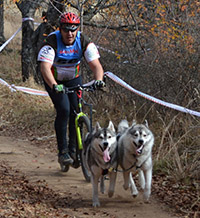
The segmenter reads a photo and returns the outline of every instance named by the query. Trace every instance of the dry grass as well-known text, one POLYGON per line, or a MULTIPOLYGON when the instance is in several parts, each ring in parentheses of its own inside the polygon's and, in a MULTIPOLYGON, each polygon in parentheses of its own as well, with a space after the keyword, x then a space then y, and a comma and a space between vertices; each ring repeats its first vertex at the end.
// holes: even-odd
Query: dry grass
POLYGON ((16 132, 18 133, 20 132, 30 136, 35 134, 40 135, 45 135, 52 134, 53 130, 53 125, 54 109, 48 97, 35 96, 18 92, 11 92, 10 89, 4 86, 0 86, 0 96, 2 107, 1 105, 0 111, 1 115, 0 120, 1 128, 2 132, 8 128, 12 129, 16 128, 16 132))
MULTIPOLYGON (((199 161, 200 151, 200 123, 198 119, 189 115, 181 113, 177 113, 171 110, 166 110, 166 114, 161 113, 157 105, 151 104, 145 100, 140 104, 134 99, 130 97, 125 90, 108 80, 106 85, 109 87, 107 92, 90 94, 87 99, 93 103, 95 112, 93 116, 94 123, 98 120, 102 126, 107 125, 108 120, 112 120, 116 127, 121 119, 127 118, 130 122, 135 118, 138 122, 142 122, 147 119, 156 139, 154 148, 155 172, 160 171, 167 172, 174 175, 177 180, 183 180, 186 178, 192 179, 194 178, 199 179, 200 159, 199 161)), ((1 132, 3 133, 9 128, 21 135, 28 137, 39 136, 37 137, 48 136, 54 134, 53 124, 55 113, 52 103, 48 97, 36 96, 31 95, 20 92, 12 92, 6 86, 0 85, 0 97, 1 101, 0 114, 1 112, 0 121, 1 132)), ((19 51, 15 50, 11 52, 4 51, 1 55, 0 64, 2 66, 1 70, 0 77, 10 84, 14 84, 37 89, 44 90, 42 86, 37 85, 31 77, 26 83, 21 83, 21 63, 19 51)))
MULTIPOLYGON (((184 193, 188 190, 195 190, 195 194, 196 200, 191 202, 191 210, 192 212, 194 204, 198 211, 199 206, 200 168, 200 122, 199 118, 158 106, 136 96, 107 79, 107 83, 108 91, 103 93, 96 93, 88 95, 87 98, 94 106, 93 122, 99 121, 103 125, 107 125, 108 120, 112 120, 116 127, 121 119, 127 118, 131 122, 134 118, 139 122, 143 122, 146 118, 155 136, 155 143, 153 151, 154 167, 154 174, 157 178, 161 177, 164 181, 159 183, 153 192, 163 193, 163 196, 170 196, 168 187, 173 188, 171 182, 175 186, 184 187, 184 193), (162 190, 167 189, 165 193, 162 190)), ((55 112, 52 103, 48 97, 36 96, 31 95, 20 92, 11 92, 9 88, 0 84, 0 135, 10 135, 21 138, 28 139, 47 137, 54 134, 53 121, 54 123, 55 112)), ((41 86, 37 85, 31 77, 26 83, 22 83, 21 74, 21 58, 20 54, 21 48, 21 40, 20 42, 21 33, 19 33, 15 39, 11 42, 1 54, 0 63, 1 66, 0 77, 10 84, 18 85, 41 90, 45 89, 41 86)), ((6 18, 5 33, 7 39, 17 30, 21 23, 21 16, 18 10, 12 9, 11 11, 7 10, 5 14, 6 18), (17 22, 14 25, 12 22, 15 17, 17 22)), ((197 89, 198 94, 196 98, 200 99, 199 94, 197 89)), ((181 200, 182 192, 179 196, 181 200)), ((153 182, 156 183, 156 177, 153 182)), ((176 189, 175 193, 179 192, 176 189)))
POLYGON ((150 127, 155 135, 155 144, 153 150, 154 162, 155 166, 154 169, 155 173, 159 173, 173 176, 173 178, 178 182, 193 183, 194 180, 199 183, 200 181, 200 135, 200 122, 198 118, 184 113, 168 110, 163 114, 155 104, 146 104, 145 99, 141 105, 136 102, 133 98, 128 98, 126 94, 121 92, 118 86, 116 93, 112 93, 114 89, 105 94, 97 96, 98 98, 98 113, 106 120, 112 119, 116 127, 120 120, 126 118, 130 123, 134 118, 139 122, 144 122, 144 119, 147 119, 150 127), (117 96, 117 98, 113 98, 113 96, 117 96))
MULTIPOLYGON (((98 94, 94 93, 87 98, 94 104, 94 122, 98 120, 103 125, 107 125, 108 120, 112 120, 116 127, 121 119, 127 118, 130 122, 135 118, 138 122, 142 122, 147 119, 156 139, 154 148, 155 172, 163 172, 173 175, 176 180, 193 179, 200 180, 200 136, 200 120, 189 115, 166 109, 162 107, 151 103, 135 95, 130 94, 127 90, 121 88, 108 79, 107 86, 109 87, 108 92, 98 94)), ((19 92, 12 92, 5 86, 0 85, 0 100, 1 104, 0 109, 0 128, 2 135, 9 129, 17 133, 27 137, 31 136, 46 136, 54 134, 53 123, 55 112, 52 103, 48 97, 43 97, 30 95, 19 92)), ((34 83, 31 77, 26 83, 22 83, 21 76, 21 58, 20 54, 21 48, 21 40, 20 42, 21 32, 16 37, 6 48, 1 54, 0 64, 1 66, 0 77, 10 84, 13 84, 42 90, 44 88, 34 83)), ((14 4, 9 10, 5 10, 6 23, 5 28, 6 38, 10 37, 17 29, 21 24, 21 14, 14 4), (15 23, 12 22, 15 18, 15 23)))

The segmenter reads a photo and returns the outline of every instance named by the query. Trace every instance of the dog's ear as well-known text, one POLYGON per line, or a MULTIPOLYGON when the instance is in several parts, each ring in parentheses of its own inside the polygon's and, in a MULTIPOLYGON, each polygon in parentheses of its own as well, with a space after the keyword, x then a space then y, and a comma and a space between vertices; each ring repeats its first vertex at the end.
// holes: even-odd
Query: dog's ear
POLYGON ((108 129, 111 129, 114 133, 115 131, 115 129, 113 124, 112 121, 109 121, 108 129))
POLYGON ((146 120, 145 119, 144 124, 148 129, 149 125, 148 127, 148 121, 146 120))
POLYGON ((136 125, 136 121, 135 118, 132 122, 131 128, 132 127, 136 125))
POLYGON ((100 128, 101 130, 101 127, 99 123, 100 122, 96 122, 95 129, 96 133, 100 128))

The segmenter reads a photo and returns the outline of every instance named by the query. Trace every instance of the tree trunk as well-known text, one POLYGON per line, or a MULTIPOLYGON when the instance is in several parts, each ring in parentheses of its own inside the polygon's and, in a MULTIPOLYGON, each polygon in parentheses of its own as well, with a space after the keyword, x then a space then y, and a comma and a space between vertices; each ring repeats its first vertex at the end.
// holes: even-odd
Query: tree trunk
POLYGON ((34 60, 34 50, 32 44, 32 38, 31 38, 34 32, 34 26, 33 19, 37 8, 42 1, 33 0, 31 1, 17 1, 16 4, 20 11, 21 11, 22 15, 22 41, 21 61, 22 65, 22 80, 25 81, 29 78, 32 73, 33 76, 35 67, 34 60))
POLYGON ((4 4, 3 0, 0 0, 0 45, 4 43, 5 42, 4 31, 4 4))
MULTIPOLYGON (((34 63, 32 58, 33 50, 31 39, 31 37, 34 31, 33 28, 33 21, 28 20, 22 23, 22 51, 21 55, 22 67, 22 77, 23 81, 26 81, 29 77, 32 73, 33 75, 34 64, 32 63, 34 63)), ((28 15, 31 17, 32 17, 32 15, 28 15)), ((27 16, 26 14, 25 16, 27 16)))

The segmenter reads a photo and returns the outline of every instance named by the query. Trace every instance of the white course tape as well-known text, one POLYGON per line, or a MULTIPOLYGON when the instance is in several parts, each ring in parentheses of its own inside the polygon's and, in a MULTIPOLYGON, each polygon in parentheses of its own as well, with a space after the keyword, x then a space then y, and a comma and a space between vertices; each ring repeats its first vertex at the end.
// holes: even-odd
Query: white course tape
POLYGON ((22 18, 22 22, 28 21, 29 20, 34 21, 34 19, 30 17, 24 17, 26 18, 22 18))
POLYGON ((2 79, 0 77, 0 84, 5 85, 11 89, 11 91, 22 91, 22 92, 34 95, 47 96, 49 96, 47 92, 46 91, 42 91, 30 88, 28 88, 20 86, 10 85, 2 79))
MULTIPOLYGON (((145 98, 153 102, 170 108, 186 113, 200 117, 200 112, 194 111, 181 106, 166 102, 151 96, 147 94, 141 92, 135 89, 122 80, 111 72, 105 72, 106 77, 107 76, 111 79, 125 88, 136 94, 145 98)), ((29 88, 24 87, 20 86, 10 85, 6 82, 0 78, 0 84, 2 84, 8 86, 11 90, 12 91, 21 91, 29 94, 36 95, 45 96, 49 96, 47 92, 29 88)))
POLYGON ((105 72, 105 75, 112 79, 114 81, 122 86, 138 95, 143 97, 151 101, 164 106, 180 111, 186 113, 200 117, 200 112, 194 111, 181 106, 166 102, 151 96, 147 94, 141 92, 133 88, 125 82, 111 72, 105 72))
POLYGON ((28 94, 35 95, 45 96, 49 96, 47 92, 46 91, 42 91, 34 89, 28 88, 25 87, 12 85, 12 88, 16 89, 17 91, 21 91, 28 94))
POLYGON ((21 31, 22 27, 20 27, 7 41, 3 44, 2 44, 0 48, 0 53, 8 43, 16 36, 19 31, 21 31))
MULTIPOLYGON (((22 27, 20 27, 6 42, 0 46, 0 53, 5 47, 5 45, 6 47, 8 43, 16 36, 18 32, 22 30, 22 27)), ((29 20, 34 21, 34 19, 32 18, 22 18, 22 22, 29 20)), ((40 24, 38 23, 33 23, 38 25, 40 24)))
POLYGON ((8 86, 12 92, 15 91, 17 91, 10 86, 12 85, 10 85, 2 79, 0 77, 0 84, 2 84, 8 86))

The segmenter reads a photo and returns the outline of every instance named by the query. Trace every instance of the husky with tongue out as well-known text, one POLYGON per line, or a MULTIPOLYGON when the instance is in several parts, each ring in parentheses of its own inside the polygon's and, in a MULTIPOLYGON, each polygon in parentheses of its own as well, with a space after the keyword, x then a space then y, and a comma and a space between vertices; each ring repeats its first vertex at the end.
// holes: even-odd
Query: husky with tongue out
POLYGON ((93 188, 92 196, 93 206, 96 207, 100 206, 98 195, 98 183, 100 179, 100 190, 103 194, 105 192, 104 179, 105 175, 108 174, 110 179, 109 180, 110 184, 109 185, 108 196, 113 197, 116 180, 117 158, 117 142, 115 129, 113 123, 110 121, 107 128, 101 128, 98 122, 97 122, 92 134, 87 136, 86 140, 85 140, 87 148, 86 153, 86 162, 89 169, 91 173, 91 181, 93 188))
POLYGON ((149 128, 146 120, 146 124, 137 124, 135 119, 130 127, 127 120, 122 120, 118 126, 118 154, 119 164, 123 170, 124 182, 124 189, 127 190, 130 186, 132 196, 135 197, 138 195, 138 191, 135 185, 133 178, 133 174, 136 174, 138 171, 140 185, 144 192, 143 195, 145 202, 148 202, 151 193, 152 173, 152 149, 154 142, 154 138, 153 134, 149 128))

